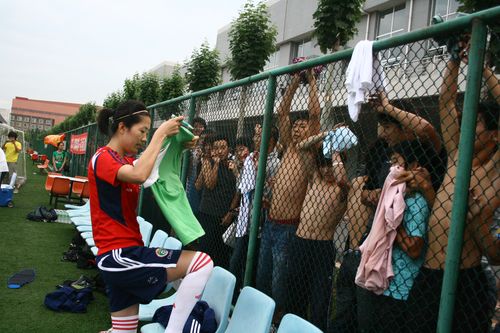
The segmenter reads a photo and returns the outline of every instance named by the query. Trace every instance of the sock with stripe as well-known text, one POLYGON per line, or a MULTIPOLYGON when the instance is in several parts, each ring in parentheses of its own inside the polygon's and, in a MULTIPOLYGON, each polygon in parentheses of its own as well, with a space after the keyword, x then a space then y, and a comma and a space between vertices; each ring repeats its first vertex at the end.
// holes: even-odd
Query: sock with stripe
POLYGON ((197 301, 199 300, 204 288, 213 268, 213 262, 207 254, 200 252, 196 252, 188 268, 187 273, 177 291, 171 315, 165 333, 178 333, 182 331, 188 317, 197 301))
POLYGON ((119 317, 111 316, 112 322, 112 328, 111 332, 114 333, 135 333, 137 332, 138 322, 138 315, 133 315, 135 316, 119 317))

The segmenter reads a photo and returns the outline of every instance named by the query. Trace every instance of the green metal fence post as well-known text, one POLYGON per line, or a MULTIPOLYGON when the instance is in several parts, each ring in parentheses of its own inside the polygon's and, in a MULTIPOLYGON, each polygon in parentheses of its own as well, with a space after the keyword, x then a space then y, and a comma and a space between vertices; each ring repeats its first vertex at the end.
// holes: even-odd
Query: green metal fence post
POLYGON ((272 118, 275 100, 276 86, 276 76, 273 75, 268 78, 265 109, 262 130, 262 138, 259 155, 258 168, 253 204, 248 247, 244 280, 244 286, 251 286, 254 267, 257 240, 261 210, 261 204, 266 173, 266 167, 268 152, 268 146, 270 138, 272 118))
POLYGON ((442 333, 451 332, 458 274, 463 242, 463 236, 468 205, 468 191, 470 183, 472 160, 475 137, 475 129, 482 74, 487 32, 485 23, 476 18, 473 23, 470 55, 469 60, 461 129, 459 145, 459 152, 455 186, 454 190, 455 196, 453 201, 451 221, 445 265, 444 278, 441 296, 437 332, 442 333))
MULTIPOLYGON (((186 185, 187 177, 189 165, 189 156, 190 152, 186 150, 183 154, 183 162, 181 172, 181 181, 183 184, 185 189, 186 185)), ((188 119, 188 121, 191 125, 194 118, 196 110, 196 97, 191 97, 190 100, 188 119)))

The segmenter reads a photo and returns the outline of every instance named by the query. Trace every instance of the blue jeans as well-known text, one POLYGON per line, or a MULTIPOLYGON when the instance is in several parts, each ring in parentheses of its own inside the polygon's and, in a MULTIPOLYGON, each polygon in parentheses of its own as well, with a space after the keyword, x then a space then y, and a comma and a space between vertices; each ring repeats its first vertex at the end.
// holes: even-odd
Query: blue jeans
POLYGON ((275 300, 277 309, 283 309, 286 301, 286 288, 287 266, 289 249, 289 245, 295 234, 297 227, 293 225, 279 224, 270 221, 266 218, 263 229, 261 243, 259 253, 259 258, 257 270, 256 283, 257 288, 271 297, 275 300))

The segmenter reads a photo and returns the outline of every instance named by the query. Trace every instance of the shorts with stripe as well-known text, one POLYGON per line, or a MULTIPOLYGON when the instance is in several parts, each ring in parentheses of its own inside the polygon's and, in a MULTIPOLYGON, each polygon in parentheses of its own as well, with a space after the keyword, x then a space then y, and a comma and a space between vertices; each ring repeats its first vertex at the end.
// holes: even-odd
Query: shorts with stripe
POLYGON ((176 266, 182 251, 158 248, 139 247, 135 246, 120 249, 116 249, 97 256, 96 262, 106 286, 111 312, 119 311, 135 304, 147 304, 165 290, 167 279, 167 275, 166 268, 172 268, 176 266))

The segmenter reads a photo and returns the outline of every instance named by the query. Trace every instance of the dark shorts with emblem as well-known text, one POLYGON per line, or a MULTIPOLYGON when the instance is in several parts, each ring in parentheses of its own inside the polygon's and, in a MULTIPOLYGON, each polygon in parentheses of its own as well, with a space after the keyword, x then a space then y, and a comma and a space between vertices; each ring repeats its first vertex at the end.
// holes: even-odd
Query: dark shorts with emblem
POLYGON ((179 258, 182 251, 159 248, 137 247, 129 247, 110 251, 101 255, 97 256, 96 261, 104 282, 105 281, 111 312, 119 311, 136 304, 147 304, 165 290, 167 279, 167 275, 166 268, 176 267, 179 258))

